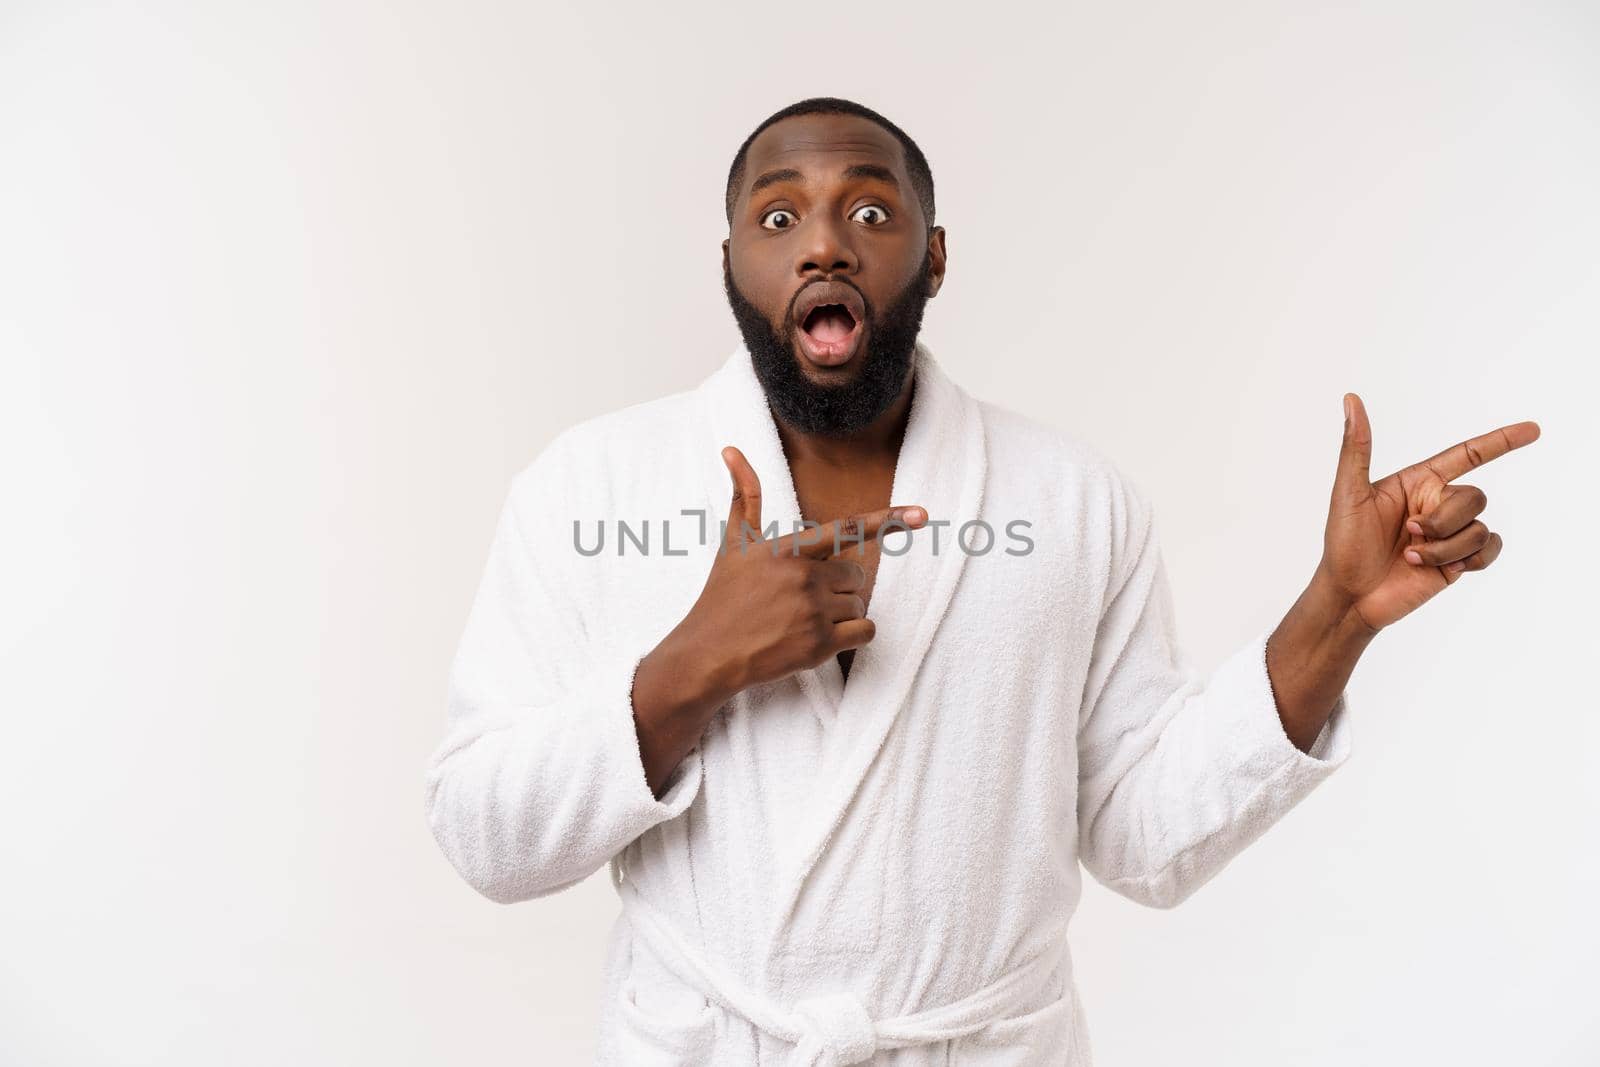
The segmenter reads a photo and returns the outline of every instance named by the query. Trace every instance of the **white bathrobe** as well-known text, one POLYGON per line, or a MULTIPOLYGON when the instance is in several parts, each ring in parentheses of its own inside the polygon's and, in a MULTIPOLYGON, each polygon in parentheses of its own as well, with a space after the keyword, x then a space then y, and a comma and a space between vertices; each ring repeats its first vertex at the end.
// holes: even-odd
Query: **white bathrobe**
POLYGON ((636 663, 684 616, 704 586, 732 495, 720 448, 738 445, 763 482, 763 522, 791 532, 801 517, 785 455, 748 354, 742 347, 697 388, 600 417, 566 430, 513 479, 449 679, 448 734, 426 768, 425 811, 441 849, 468 884, 505 904, 556 893, 608 865, 622 904, 607 950, 598 1062, 621 1065, 1089 1065, 1091 1053, 1065 935, 1081 890, 1079 863, 1112 890, 1152 907, 1172 907, 1194 892, 1348 758, 1345 696, 1307 755, 1281 729, 1263 653, 1274 619, 1205 678, 1182 658, 1150 503, 1104 456, 1078 438, 968 396, 918 344, 913 399, 891 497, 951 526, 888 534, 869 606, 877 637, 857 652, 846 684, 836 661, 741 693, 715 715, 658 800, 646 785, 629 697, 636 663))

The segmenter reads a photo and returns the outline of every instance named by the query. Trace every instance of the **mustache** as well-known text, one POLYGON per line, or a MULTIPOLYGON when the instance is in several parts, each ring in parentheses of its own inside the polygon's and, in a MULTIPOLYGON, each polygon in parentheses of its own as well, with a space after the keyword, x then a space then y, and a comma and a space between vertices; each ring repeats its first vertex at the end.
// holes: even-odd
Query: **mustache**
MULTIPOLYGON (((753 309, 759 311, 733 281, 730 262, 725 260, 723 264, 724 293, 732 306, 747 313, 753 309)), ((782 325, 775 331, 787 340, 793 340, 795 330, 794 313, 797 301, 810 283, 810 281, 796 289, 784 306, 783 313, 776 319, 782 325)), ((848 286, 856 292, 862 301, 864 322, 869 326, 877 324, 880 319, 880 309, 853 281, 841 278, 833 280, 848 286)), ((931 249, 925 254, 921 269, 895 301, 896 305, 904 304, 910 299, 912 288, 925 284, 926 272, 931 262, 931 249)), ((771 329, 772 316, 763 316, 768 318, 768 324, 771 329)))
MULTIPOLYGON (((837 285, 852 291, 861 302, 861 312, 862 322, 869 326, 877 320, 877 311, 858 285, 847 278, 814 278, 796 289, 789 299, 789 306, 784 307, 784 324, 787 333, 792 334, 800 319, 795 312, 795 306, 808 291, 819 285, 837 285)), ((852 318, 855 309, 849 309, 852 318)))
MULTIPOLYGON (((744 295, 733 280, 730 263, 724 261, 723 268, 724 293, 737 314, 747 316, 752 312, 759 313, 768 320, 768 328, 786 341, 793 341, 796 329, 795 316, 796 304, 807 287, 814 283, 808 282, 800 286, 793 292, 783 308, 783 313, 775 319, 780 325, 774 329, 772 325, 773 316, 768 316, 744 295)), ((845 279, 833 279, 839 283, 847 285, 857 293, 862 303, 864 324, 871 326, 879 321, 879 310, 872 300, 855 284, 845 279)))

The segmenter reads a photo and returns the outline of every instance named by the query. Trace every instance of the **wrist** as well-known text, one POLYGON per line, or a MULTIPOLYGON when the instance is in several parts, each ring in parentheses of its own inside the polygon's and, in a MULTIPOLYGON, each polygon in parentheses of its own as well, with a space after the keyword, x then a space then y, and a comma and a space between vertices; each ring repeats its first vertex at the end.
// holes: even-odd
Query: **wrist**
POLYGON ((1377 632, 1360 616, 1354 599, 1340 589, 1319 565, 1318 572, 1268 638, 1266 646, 1266 669, 1281 723, 1288 738, 1301 752, 1308 752, 1324 726, 1357 661, 1377 632))
POLYGON ((710 679, 710 675, 699 669, 699 660, 681 653, 682 644, 675 635, 670 635, 642 658, 635 672, 631 698, 634 720, 646 782, 653 794, 659 799, 672 772, 699 740, 708 722, 731 694, 725 695, 710 679))
POLYGON ((1356 599, 1335 581, 1324 564, 1320 562, 1311 580, 1296 606, 1304 616, 1312 620, 1311 628, 1326 640, 1338 644, 1364 645, 1379 633, 1381 628, 1372 627, 1358 611, 1356 599))
POLYGON ((640 672, 648 671, 660 702, 663 714, 673 719, 703 719, 738 692, 729 669, 707 653, 705 644, 675 628, 641 661, 640 672))

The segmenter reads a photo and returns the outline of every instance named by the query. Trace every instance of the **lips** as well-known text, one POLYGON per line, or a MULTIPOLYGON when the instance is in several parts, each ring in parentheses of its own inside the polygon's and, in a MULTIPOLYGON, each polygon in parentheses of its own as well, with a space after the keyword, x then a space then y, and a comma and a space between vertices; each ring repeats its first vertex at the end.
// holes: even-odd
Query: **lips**
POLYGON ((854 356, 864 330, 865 311, 863 298, 853 286, 843 282, 814 282, 801 290, 794 303, 794 320, 801 349, 808 359, 819 366, 836 367, 845 364, 854 356))

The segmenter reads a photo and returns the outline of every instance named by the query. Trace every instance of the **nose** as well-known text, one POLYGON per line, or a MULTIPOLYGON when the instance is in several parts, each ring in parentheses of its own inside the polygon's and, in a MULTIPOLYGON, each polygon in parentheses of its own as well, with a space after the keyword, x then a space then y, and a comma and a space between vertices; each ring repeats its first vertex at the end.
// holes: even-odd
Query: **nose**
POLYGON ((858 259, 851 244, 847 221, 831 217, 825 212, 816 212, 802 224, 805 228, 804 236, 797 246, 796 257, 797 272, 801 277, 816 273, 832 274, 838 272, 853 274, 858 270, 858 259))

